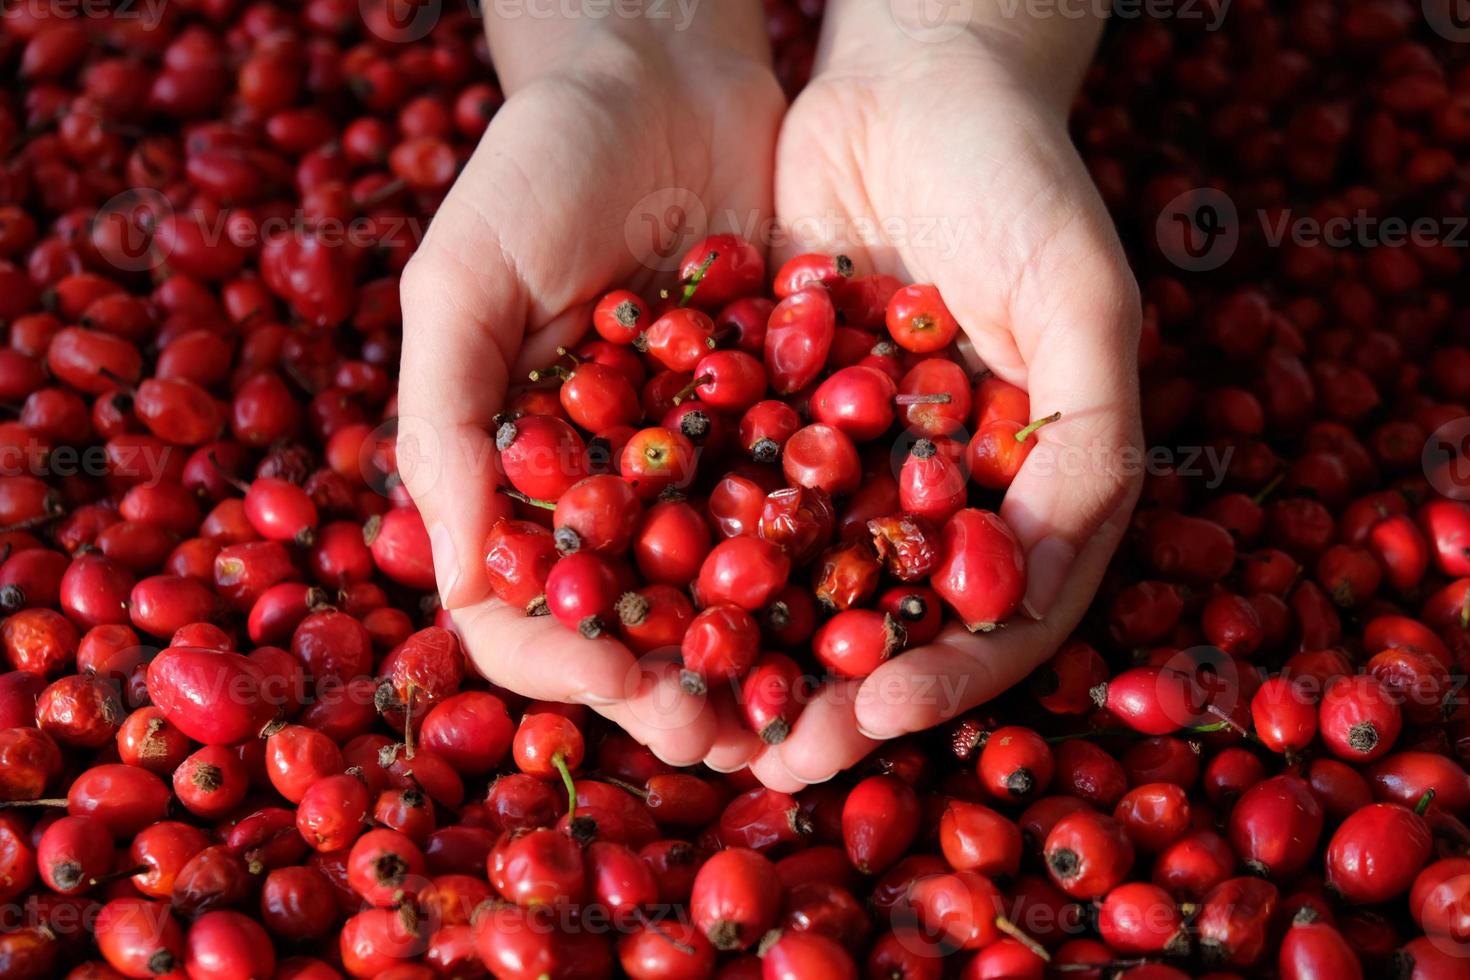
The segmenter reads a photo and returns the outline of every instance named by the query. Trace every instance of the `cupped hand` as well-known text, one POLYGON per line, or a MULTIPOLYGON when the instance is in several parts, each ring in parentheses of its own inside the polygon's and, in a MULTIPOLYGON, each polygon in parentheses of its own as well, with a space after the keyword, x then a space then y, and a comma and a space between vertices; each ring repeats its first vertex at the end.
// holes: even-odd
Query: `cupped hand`
POLYGON ((612 639, 584 640, 547 618, 531 618, 493 598, 483 565, 483 541, 508 504, 495 491, 494 419, 510 388, 582 335, 597 297, 613 287, 653 288, 666 270, 671 234, 690 229, 658 225, 698 221, 701 205, 707 215, 763 216, 770 210, 772 153, 784 100, 771 74, 756 60, 683 37, 677 47, 616 37, 591 42, 582 34, 561 66, 507 85, 509 96, 441 207, 403 278, 404 342, 400 391, 399 442, 405 482, 429 529, 441 596, 479 669, 493 682, 528 698, 587 703, 675 765, 701 761, 718 741, 742 756, 750 754, 733 715, 681 694, 674 664, 639 664, 630 651, 612 639))
POLYGON ((794 239, 772 257, 773 264, 799 251, 846 252, 861 271, 893 274, 906 282, 934 282, 962 326, 971 361, 1028 390, 1034 414, 1061 413, 1061 420, 1039 430, 1037 445, 1006 495, 1001 511, 1028 555, 1027 615, 991 634, 973 635, 957 624, 948 625, 933 644, 899 654, 863 681, 832 681, 817 692, 785 741, 756 755, 750 766, 767 785, 788 791, 830 778, 872 750, 878 741, 927 728, 992 698, 1023 679, 1061 644, 1084 611, 1124 530, 1141 481, 1136 451, 1141 443, 1136 358, 1140 311, 1137 291, 1110 220, 1066 132, 1067 88, 1027 76, 1027 70, 979 41, 964 39, 940 45, 916 44, 886 60, 864 57, 858 70, 828 65, 794 103, 779 139, 776 185, 777 219, 794 239))

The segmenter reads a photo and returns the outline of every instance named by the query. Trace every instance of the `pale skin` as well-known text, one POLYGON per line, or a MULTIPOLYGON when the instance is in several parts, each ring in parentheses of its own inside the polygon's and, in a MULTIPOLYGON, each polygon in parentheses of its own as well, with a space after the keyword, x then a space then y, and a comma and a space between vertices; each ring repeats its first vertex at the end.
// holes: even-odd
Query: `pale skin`
POLYGON ((403 280, 405 335, 400 402, 403 435, 423 462, 404 478, 431 531, 441 595, 479 668, 491 681, 531 698, 587 703, 675 766, 704 762, 724 772, 748 765, 765 784, 788 792, 829 779, 889 738, 930 727, 1006 691, 1054 651, 1082 615, 1126 526, 1138 489, 1137 292, 1105 210, 1065 132, 1066 112, 1101 25, 1083 19, 1006 17, 982 3, 955 29, 926 34, 922 0, 831 0, 813 81, 788 110, 771 73, 758 0, 699 5, 687 31, 651 18, 520 19, 486 23, 507 101, 446 200, 403 280), (676 662, 639 660, 613 640, 584 641, 548 618, 528 618, 494 599, 481 564, 481 544, 508 502, 486 491, 493 478, 492 421, 509 386, 578 338, 599 295, 613 287, 657 288, 659 255, 639 250, 628 217, 665 201, 671 187, 698 198, 712 231, 781 230, 768 239, 771 267, 802 251, 844 252, 863 270, 937 284, 963 328, 966 357, 1029 391, 1034 411, 1063 417, 1047 427, 1001 507, 1028 555, 1026 614, 984 637, 950 625, 931 646, 905 651, 865 680, 823 686, 783 743, 768 748, 744 728, 727 696, 693 698, 679 691, 676 662))

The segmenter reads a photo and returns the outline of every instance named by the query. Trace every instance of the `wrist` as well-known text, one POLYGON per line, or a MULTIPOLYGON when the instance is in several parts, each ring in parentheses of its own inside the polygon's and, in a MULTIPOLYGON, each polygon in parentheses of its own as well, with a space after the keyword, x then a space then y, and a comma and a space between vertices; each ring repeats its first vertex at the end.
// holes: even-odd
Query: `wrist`
POLYGON ((724 0, 710 5, 697 0, 484 0, 485 29, 498 75, 507 94, 546 75, 601 75, 632 80, 652 72, 684 77, 746 67, 770 68, 771 59, 761 0, 724 0))
POLYGON ((815 74, 894 75, 906 72, 951 73, 959 66, 969 76, 1022 92, 1065 118, 1093 56, 1105 19, 1088 5, 1070 5, 1064 0, 894 0, 880 3, 869 0, 829 0, 815 74))

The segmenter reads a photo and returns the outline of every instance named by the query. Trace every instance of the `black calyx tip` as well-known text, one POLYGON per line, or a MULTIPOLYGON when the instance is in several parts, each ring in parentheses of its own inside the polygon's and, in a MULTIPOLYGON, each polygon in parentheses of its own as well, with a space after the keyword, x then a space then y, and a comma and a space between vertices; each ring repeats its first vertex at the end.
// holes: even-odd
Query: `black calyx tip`
POLYGON ((711 425, 711 421, 708 415, 700 410, 693 410, 683 415, 680 421, 681 433, 687 438, 695 442, 701 441, 708 435, 711 425))
POLYGON ((898 605, 898 612, 902 618, 911 622, 916 622, 924 619, 927 614, 927 603, 922 596, 915 594, 903 596, 898 605))
POLYGON ((555 546, 558 552, 563 555, 570 555, 581 550, 582 546, 581 536, 572 528, 563 526, 555 529, 553 535, 555 546))

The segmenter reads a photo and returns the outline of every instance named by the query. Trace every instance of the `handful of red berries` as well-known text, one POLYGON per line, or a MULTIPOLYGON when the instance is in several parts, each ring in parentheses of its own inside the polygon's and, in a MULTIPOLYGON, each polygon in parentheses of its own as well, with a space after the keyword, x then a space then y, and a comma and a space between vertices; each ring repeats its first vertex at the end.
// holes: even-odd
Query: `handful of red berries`
POLYGON ((933 640, 946 610, 975 632, 997 629, 1017 610, 1025 591, 1024 555, 1009 528, 987 505, 1007 487, 1034 444, 1035 424, 1024 392, 991 376, 975 383, 953 353, 959 325, 933 285, 904 286, 888 275, 860 275, 846 256, 800 255, 775 272, 773 300, 763 296, 766 263, 752 244, 728 233, 700 240, 683 259, 681 287, 651 307, 633 293, 615 290, 597 303, 592 320, 597 336, 530 379, 556 382, 519 391, 495 435, 503 474, 522 513, 495 526, 486 544, 486 565, 497 596, 533 615, 549 614, 585 638, 617 637, 638 653, 679 653, 690 693, 721 683, 739 689, 747 721, 768 743, 782 741, 801 708, 802 673, 810 668, 859 679, 905 648, 933 640))
MULTIPOLYGON (((1141 505, 1089 616, 1025 684, 942 727, 886 742, 850 770, 791 795, 758 785, 751 773, 674 768, 584 706, 530 702, 479 677, 437 605, 428 537, 395 457, 398 280, 414 241, 391 230, 430 214, 500 102, 478 23, 461 4, 184 0, 169 4, 3 4, 0 28, 0 327, 0 627, 0 980, 475 980, 853 980, 1177 980, 1255 976, 1461 980, 1470 968, 1470 507, 1463 467, 1470 370, 1463 250, 1441 243, 1267 241, 1246 215, 1326 224, 1418 216, 1461 230, 1469 178, 1470 68, 1444 1, 1221 3, 1218 31, 1178 17, 1117 18, 1075 114, 1077 139, 1143 282, 1142 385, 1145 433, 1168 465, 1150 465, 1141 505), (1179 200, 1238 206, 1238 238, 1181 239, 1179 200), (425 38, 396 42, 407 8, 440 14, 425 38), (1218 271, 1199 271, 1200 244, 1237 250, 1218 271)), ((595 306, 593 338, 513 394, 498 436, 519 511, 485 545, 499 598, 640 654, 680 655, 690 691, 734 686, 750 727, 773 743, 789 731, 811 672, 860 677, 898 649, 930 642, 947 614, 976 626, 1002 623, 1025 586, 1011 535, 985 512, 1036 442, 1027 393, 949 359, 956 328, 933 289, 862 273, 840 258, 807 255, 767 278, 749 245, 717 237, 691 251, 678 291, 653 305, 619 290, 595 306)), ((765 0, 777 71, 794 92, 810 70, 821 0, 765 0)))

